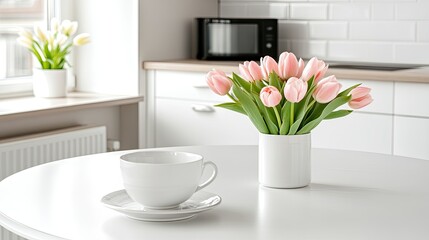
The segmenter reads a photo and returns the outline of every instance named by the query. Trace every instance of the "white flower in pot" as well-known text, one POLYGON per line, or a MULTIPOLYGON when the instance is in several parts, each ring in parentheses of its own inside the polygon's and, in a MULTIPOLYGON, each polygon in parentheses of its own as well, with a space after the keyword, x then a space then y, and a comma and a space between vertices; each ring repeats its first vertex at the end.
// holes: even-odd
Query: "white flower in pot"
POLYGON ((67 58, 74 46, 81 46, 90 42, 89 34, 85 33, 80 34, 73 38, 73 35, 77 32, 78 24, 76 21, 65 20, 60 24, 57 18, 51 20, 51 30, 45 30, 36 24, 34 27, 34 34, 27 30, 21 30, 17 40, 19 44, 27 48, 36 58, 40 64, 40 67, 33 68, 33 89, 35 97, 62 97, 66 96, 67 88, 67 70, 65 66, 70 66, 67 60, 67 58))

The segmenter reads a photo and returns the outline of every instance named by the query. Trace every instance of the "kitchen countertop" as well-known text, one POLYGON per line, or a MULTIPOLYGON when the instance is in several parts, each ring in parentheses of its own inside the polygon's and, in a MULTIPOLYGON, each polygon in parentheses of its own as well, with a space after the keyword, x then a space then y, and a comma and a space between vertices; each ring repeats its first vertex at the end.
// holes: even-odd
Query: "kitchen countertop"
MULTIPOLYGON (((332 67, 328 69, 326 76, 333 75, 340 79, 374 80, 381 81, 410 82, 425 83, 429 83, 429 66, 417 67, 418 68, 399 70, 371 70, 363 69, 341 68, 334 68, 335 65, 342 65, 342 63, 329 63, 332 67)), ((170 70, 179 71, 202 72, 207 72, 215 68, 227 72, 234 72, 238 73, 238 67, 239 61, 207 61, 191 59, 186 60, 158 61, 148 61, 143 63, 143 69, 148 70, 170 70)))

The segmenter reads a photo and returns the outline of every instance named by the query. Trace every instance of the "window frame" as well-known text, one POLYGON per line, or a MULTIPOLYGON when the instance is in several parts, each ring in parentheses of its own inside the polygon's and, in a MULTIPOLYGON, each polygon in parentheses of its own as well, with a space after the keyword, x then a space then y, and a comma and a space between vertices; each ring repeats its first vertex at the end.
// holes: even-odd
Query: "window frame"
MULTIPOLYGON (((32 6, 19 8, 19 10, 13 9, 13 10, 9 7, 2 7, 0 4, 0 10, 1 16, 0 18, 11 18, 12 15, 14 19, 15 18, 21 16, 26 16, 34 14, 33 17, 39 16, 40 18, 40 14, 43 9, 44 3, 48 6, 48 1, 40 0, 34 0, 34 4, 32 6)), ((42 12, 42 16, 44 15, 42 12)))
MULTIPOLYGON (((60 5, 55 3, 55 0, 34 0, 33 5, 21 9, 17 11, 0 5, 0 18, 4 23, 0 27, 0 31, 14 33, 18 33, 20 27, 27 26, 24 21, 19 20, 20 16, 30 16, 33 18, 39 17, 48 29, 50 24, 49 19, 60 15, 60 5), (12 12, 14 21, 11 21, 12 17, 12 12)), ((30 74, 29 76, 4 78, 0 80, 0 98, 6 98, 24 96, 32 95, 33 86, 32 85, 32 77, 30 74)), ((33 55, 33 67, 36 63, 33 55)))

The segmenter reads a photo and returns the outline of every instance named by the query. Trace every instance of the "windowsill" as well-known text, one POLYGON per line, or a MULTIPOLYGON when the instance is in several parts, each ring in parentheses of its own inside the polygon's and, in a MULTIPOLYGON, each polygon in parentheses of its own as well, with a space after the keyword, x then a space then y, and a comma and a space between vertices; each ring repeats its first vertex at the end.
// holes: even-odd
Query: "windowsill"
POLYGON ((66 98, 35 98, 34 96, 0 99, 0 120, 8 120, 18 118, 35 116, 36 115, 52 113, 57 113, 67 111, 86 109, 95 108, 117 106, 137 103, 143 100, 143 96, 108 95, 92 93, 73 92, 68 94, 66 98))

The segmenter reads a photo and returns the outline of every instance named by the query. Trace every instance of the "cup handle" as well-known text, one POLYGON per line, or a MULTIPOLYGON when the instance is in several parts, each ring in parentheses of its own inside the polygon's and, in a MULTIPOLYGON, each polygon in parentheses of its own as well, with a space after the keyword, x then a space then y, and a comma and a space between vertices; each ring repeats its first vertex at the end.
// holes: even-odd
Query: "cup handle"
POLYGON ((203 171, 204 171, 207 165, 211 165, 213 169, 213 172, 211 176, 208 180, 203 183, 199 185, 198 186, 195 192, 196 192, 206 187, 207 186, 216 178, 218 170, 216 165, 212 162, 210 161, 206 161, 208 162, 204 162, 203 167, 203 171))

